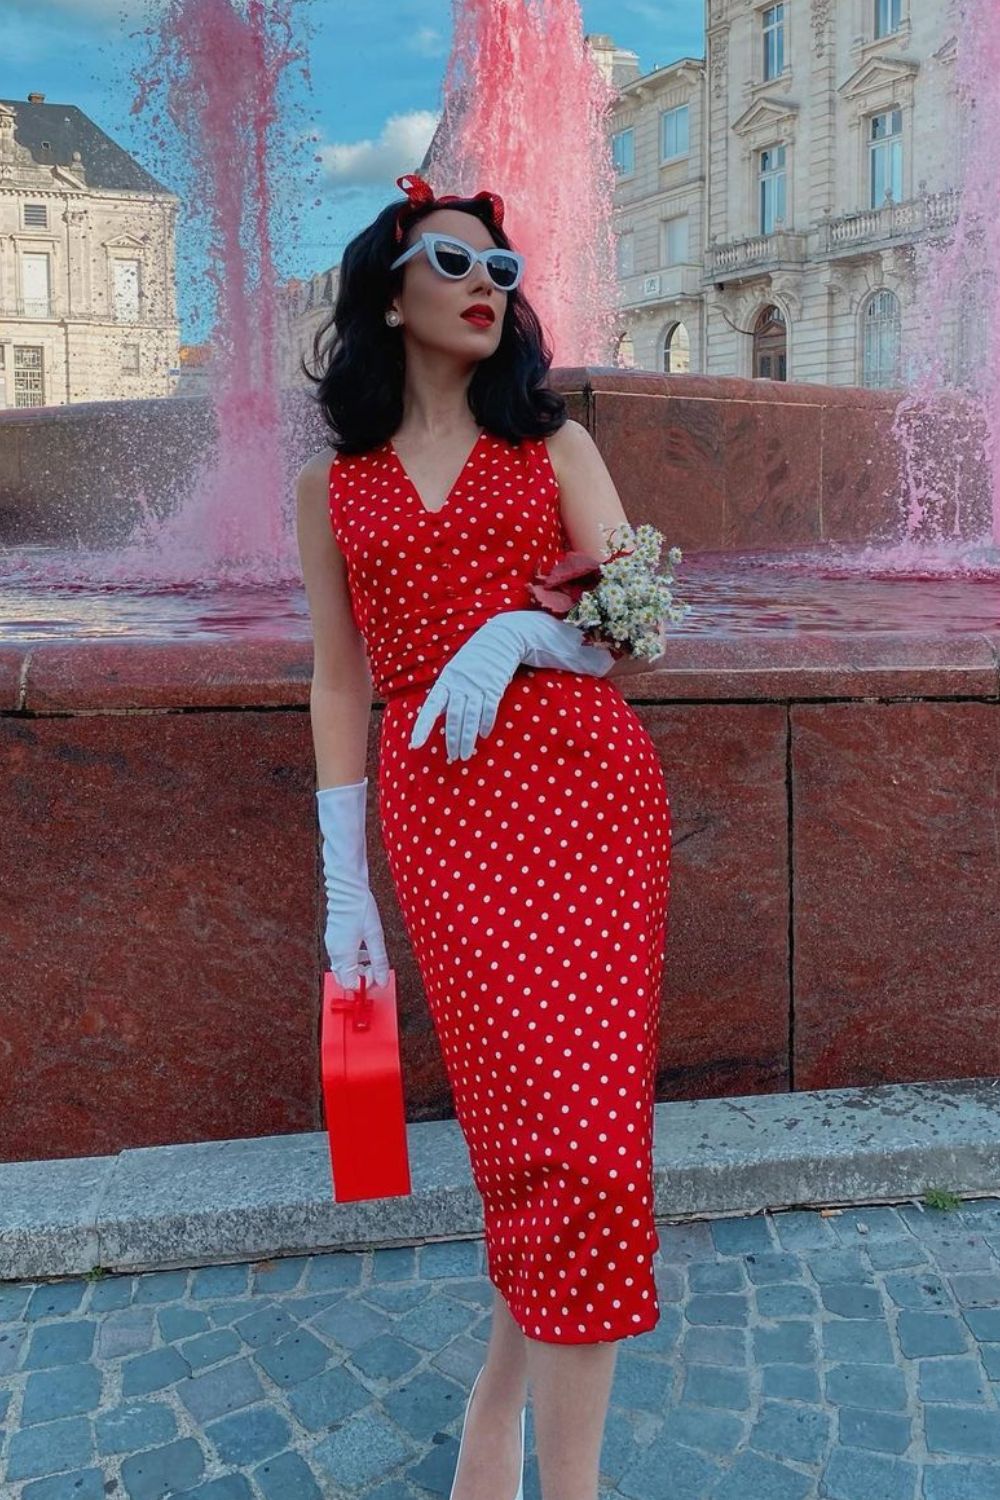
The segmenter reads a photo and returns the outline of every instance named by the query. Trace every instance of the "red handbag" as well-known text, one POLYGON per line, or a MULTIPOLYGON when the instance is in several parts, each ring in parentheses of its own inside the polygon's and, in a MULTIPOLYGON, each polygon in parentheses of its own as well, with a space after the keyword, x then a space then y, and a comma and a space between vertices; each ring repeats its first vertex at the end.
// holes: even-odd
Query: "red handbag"
POLYGON ((325 971, 321 1023, 321 1071, 325 1118, 329 1141, 335 1201, 342 1202, 410 1194, 411 1187, 399 1042, 395 973, 391 968, 385 985, 372 985, 360 971, 360 988, 354 992, 340 985, 330 971, 325 971))

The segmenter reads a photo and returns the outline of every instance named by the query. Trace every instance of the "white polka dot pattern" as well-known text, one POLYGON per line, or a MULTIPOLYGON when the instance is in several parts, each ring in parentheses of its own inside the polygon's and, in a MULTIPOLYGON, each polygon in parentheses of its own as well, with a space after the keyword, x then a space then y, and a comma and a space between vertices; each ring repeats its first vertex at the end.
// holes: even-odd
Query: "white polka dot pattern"
POLYGON ((380 730, 378 799, 382 835, 408 936, 421 974, 484 1212, 488 1272, 526 1336, 556 1343, 588 1343, 630 1337, 656 1326, 660 1315, 652 1261, 659 1242, 652 1211, 652 1120, 669 888, 670 806, 661 763, 648 731, 612 680, 564 670, 519 667, 500 705, 495 726, 467 761, 447 762, 440 719, 425 745, 411 750, 407 742, 428 685, 469 633, 499 609, 528 607, 527 581, 566 547, 556 483, 544 439, 514 445, 484 433, 442 508, 427 512, 390 448, 333 461, 330 484, 330 518, 347 563, 353 610, 367 641, 376 689, 387 699, 380 730))

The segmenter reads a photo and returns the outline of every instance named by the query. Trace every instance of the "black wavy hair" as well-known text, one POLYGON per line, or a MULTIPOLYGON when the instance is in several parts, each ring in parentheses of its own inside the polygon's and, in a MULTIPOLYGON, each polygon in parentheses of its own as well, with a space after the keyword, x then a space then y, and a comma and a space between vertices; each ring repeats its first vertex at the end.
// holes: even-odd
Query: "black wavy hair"
MULTIPOLYGON (((301 360, 302 373, 317 386, 313 394, 331 434, 330 445, 340 453, 360 453, 376 448, 393 436, 402 421, 405 360, 402 326, 387 326, 384 316, 392 297, 400 290, 405 267, 390 270, 391 263, 411 241, 409 230, 440 205, 429 203, 406 209, 404 245, 397 244, 393 233, 402 199, 389 203, 370 225, 349 242, 343 254, 337 295, 331 318, 317 330, 313 342, 313 371, 301 360)), ((519 286, 508 294, 500 341, 494 354, 480 361, 467 388, 467 401, 478 425, 518 446, 523 438, 547 436, 567 421, 566 399, 543 382, 553 359, 540 320, 519 286)), ((476 215, 487 225, 497 246, 513 248, 505 232, 491 222, 489 201, 462 197, 446 206, 476 215)))

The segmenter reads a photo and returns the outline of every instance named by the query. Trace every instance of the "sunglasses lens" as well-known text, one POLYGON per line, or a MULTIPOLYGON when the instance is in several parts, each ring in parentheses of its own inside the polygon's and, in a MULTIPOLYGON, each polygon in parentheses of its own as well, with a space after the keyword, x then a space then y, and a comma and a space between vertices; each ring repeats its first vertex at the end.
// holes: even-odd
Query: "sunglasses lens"
POLYGON ((487 263, 490 276, 496 285, 502 289, 509 289, 517 282, 517 262, 509 255, 501 251, 495 254, 491 254, 487 263))
POLYGON ((445 240, 438 240, 435 245, 437 262, 444 274, 455 277, 463 277, 468 271, 471 264, 471 259, 466 249, 459 244, 445 240))

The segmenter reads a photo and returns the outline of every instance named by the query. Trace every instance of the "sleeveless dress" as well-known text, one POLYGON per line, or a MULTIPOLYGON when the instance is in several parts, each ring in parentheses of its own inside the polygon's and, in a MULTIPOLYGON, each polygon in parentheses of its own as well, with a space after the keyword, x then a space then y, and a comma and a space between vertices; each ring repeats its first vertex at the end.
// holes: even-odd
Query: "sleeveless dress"
POLYGON ((466 760, 447 761, 442 715, 421 748, 408 746, 415 717, 442 665, 485 621, 500 611, 534 607, 526 584, 570 545, 560 515, 558 484, 544 438, 516 444, 482 430, 443 506, 427 509, 390 441, 362 455, 335 455, 329 474, 330 523, 345 561, 352 611, 367 648, 373 686, 385 703, 379 729, 378 807, 383 840, 406 929, 421 975, 484 1214, 488 1274, 526 1336, 554 1343, 593 1343, 637 1335, 656 1326, 660 1313, 652 1262, 660 1241, 653 1218, 652 1123, 669 883, 670 804, 654 741, 614 682, 574 671, 519 666, 500 704, 494 728, 466 760))

